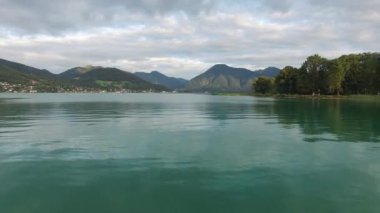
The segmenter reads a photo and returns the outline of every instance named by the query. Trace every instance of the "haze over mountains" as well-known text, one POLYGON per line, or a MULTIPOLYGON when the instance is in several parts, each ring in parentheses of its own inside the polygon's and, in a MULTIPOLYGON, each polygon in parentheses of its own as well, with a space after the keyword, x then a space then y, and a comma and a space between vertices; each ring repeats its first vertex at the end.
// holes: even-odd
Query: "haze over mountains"
POLYGON ((152 71, 151 73, 139 72, 135 72, 134 74, 144 80, 152 83, 162 85, 172 90, 181 89, 185 88, 187 83, 188 83, 188 80, 181 78, 169 77, 157 71, 152 71))
POLYGON ((59 74, 54 74, 46 70, 36 68, 10 61, 0 59, 0 82, 6 82, 12 84, 22 84, 36 87, 38 91, 47 92, 54 92, 59 91, 58 88, 72 88, 79 87, 97 89, 102 89, 108 91, 133 90, 134 91, 167 91, 174 90, 192 92, 247 92, 251 90, 251 86, 255 78, 262 76, 273 77, 279 73, 279 69, 272 67, 267 68, 263 70, 253 71, 242 68, 235 68, 222 64, 215 65, 202 74, 197 76, 189 81, 181 78, 169 77, 157 71, 153 71, 149 73, 141 72, 131 73, 115 68, 95 66, 75 67, 59 74))

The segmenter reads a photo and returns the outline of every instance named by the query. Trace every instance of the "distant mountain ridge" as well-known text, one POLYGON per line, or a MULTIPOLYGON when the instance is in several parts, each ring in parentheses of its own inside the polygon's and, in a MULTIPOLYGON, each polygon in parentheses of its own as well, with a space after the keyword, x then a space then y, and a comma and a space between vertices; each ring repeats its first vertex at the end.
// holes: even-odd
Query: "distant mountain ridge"
POLYGON ((156 85, 144 80, 133 74, 116 68, 112 68, 95 66, 88 66, 84 67, 76 67, 68 70, 58 75, 62 77, 78 80, 81 84, 89 86, 109 87, 113 87, 121 89, 135 89, 142 90, 146 89, 153 90, 168 90, 167 88, 161 85, 156 85))
POLYGON ((255 78, 262 76, 273 77, 277 75, 281 71, 277 68, 273 67, 269 67, 263 70, 252 71, 244 68, 236 68, 228 66, 224 64, 217 64, 212 67, 205 72, 201 74, 190 80, 185 89, 186 91, 195 92, 247 92, 251 90, 252 84, 255 78))
POLYGON ((0 87, 0 91, 21 91, 25 92, 29 91, 46 92, 71 91, 118 91, 122 90, 143 91, 167 91, 170 90, 163 86, 150 83, 138 77, 131 73, 114 68, 108 68, 91 66, 81 67, 76 67, 59 74, 54 74, 46 70, 36 68, 22 64, 2 59, 0 59, 0 82, 11 84, 5 89, 4 87, 0 87))
POLYGON ((55 75, 53 74, 47 70, 43 69, 39 69, 29 66, 20 63, 9 61, 4 59, 0 59, 0 67, 3 69, 8 69, 19 72, 24 74, 31 75, 47 77, 52 77, 55 75))
POLYGON ((54 79, 55 75, 46 70, 42 69, 39 69, 19 63, 6 60, 2 59, 0 59, 0 82, 19 83, 23 83, 32 81, 49 80, 54 79))
POLYGON ((0 59, 0 82, 7 82, 13 84, 22 84, 25 86, 32 86, 39 89, 37 91, 46 91, 50 92, 70 90, 71 91, 77 90, 76 88, 81 87, 81 91, 86 88, 111 91, 125 90, 144 91, 163 91, 174 90, 192 92, 247 92, 251 90, 252 84, 255 78, 262 76, 273 77, 277 75, 280 70, 273 67, 269 67, 263 70, 253 71, 247 69, 230 67, 224 64, 219 64, 215 65, 202 74, 197 76, 189 81, 181 78, 169 77, 157 71, 153 71, 149 73, 140 72, 132 73, 115 68, 96 66, 75 67, 59 74, 54 74, 49 71, 2 59, 0 59))
POLYGON ((43 69, 39 69, 19 63, 6 60, 0 58, 0 84, 1 82, 0 91, 1 92, 57 92, 59 88, 70 88, 74 87, 71 83, 64 80, 59 79, 56 75, 48 71, 43 69))
POLYGON ((139 72, 135 72, 134 74, 142 79, 151 83, 156 84, 162 85, 172 90, 181 89, 185 88, 185 87, 188 82, 188 80, 181 78, 169 77, 157 71, 152 71, 151 73, 139 72))
POLYGON ((84 67, 78 67, 72 68, 66 71, 59 74, 57 75, 64 78, 67 78, 71 79, 76 78, 85 73, 93 70, 99 68, 103 68, 100 66, 96 66, 88 65, 84 67))

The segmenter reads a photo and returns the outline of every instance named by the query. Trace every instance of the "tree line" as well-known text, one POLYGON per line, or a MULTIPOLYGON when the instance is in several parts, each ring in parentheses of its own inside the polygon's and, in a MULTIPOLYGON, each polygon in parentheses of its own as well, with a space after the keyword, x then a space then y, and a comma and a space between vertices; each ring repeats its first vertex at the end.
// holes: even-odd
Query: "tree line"
POLYGON ((320 94, 324 95, 341 94, 349 95, 354 94, 380 94, 380 53, 363 53, 361 54, 356 54, 344 55, 335 59, 329 60, 318 55, 309 56, 299 69, 291 66, 287 66, 274 78, 259 77, 253 84, 253 88, 256 93, 303 94, 320 94))

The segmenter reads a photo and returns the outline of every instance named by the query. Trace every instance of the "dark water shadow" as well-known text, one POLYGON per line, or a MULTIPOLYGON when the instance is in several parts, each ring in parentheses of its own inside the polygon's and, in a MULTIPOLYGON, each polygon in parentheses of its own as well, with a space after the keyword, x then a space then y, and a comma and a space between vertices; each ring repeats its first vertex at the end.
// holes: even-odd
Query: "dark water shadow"
POLYGON ((336 142, 380 142, 380 103, 365 103, 342 100, 316 100, 278 99, 270 105, 262 106, 253 105, 254 110, 267 116, 275 116, 280 124, 285 128, 299 128, 306 135, 304 141, 309 142, 327 141, 336 142), (324 134, 331 134, 337 137, 335 139, 319 137, 324 134))

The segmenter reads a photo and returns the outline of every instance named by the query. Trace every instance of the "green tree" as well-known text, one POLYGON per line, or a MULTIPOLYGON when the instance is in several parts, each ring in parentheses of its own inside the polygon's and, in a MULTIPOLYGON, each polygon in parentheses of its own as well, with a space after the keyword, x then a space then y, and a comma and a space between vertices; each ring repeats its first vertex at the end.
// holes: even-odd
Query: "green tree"
POLYGON ((378 76, 379 71, 379 61, 380 53, 365 53, 363 54, 354 54, 343 56, 339 58, 343 63, 345 74, 344 80, 342 84, 343 89, 346 94, 365 94, 370 93, 375 94, 380 88, 379 84, 380 84, 378 76))
POLYGON ((340 60, 333 60, 329 62, 328 67, 328 79, 327 77, 330 93, 335 93, 339 96, 342 88, 342 82, 344 78, 345 75, 343 66, 340 60))
POLYGON ((259 93, 264 94, 269 93, 273 91, 273 79, 265 77, 260 77, 256 79, 256 80, 253 84, 253 88, 256 93, 259 93))
POLYGON ((275 79, 275 85, 277 92, 281 93, 282 94, 292 94, 297 93, 297 85, 298 69, 290 66, 288 66, 283 69, 280 72, 275 79))
POLYGON ((360 57, 357 55, 352 55, 345 55, 339 58, 342 64, 343 68, 345 72, 345 76, 343 81, 342 83, 342 87, 345 94, 358 94, 360 90, 359 87, 359 73, 358 73, 360 69, 360 57))
POLYGON ((362 82, 362 87, 365 88, 364 94, 365 93, 377 93, 377 86, 380 82, 379 83, 376 79, 376 75, 378 67, 378 55, 369 53, 364 53, 361 58, 362 62, 361 61, 362 66, 361 67, 362 75, 361 84, 362 82))
POLYGON ((300 69, 296 76, 297 76, 296 79, 297 79, 296 90, 298 94, 310 94, 314 92, 315 91, 313 88, 312 80, 309 75, 304 69, 300 69))
POLYGON ((376 66, 376 70, 374 80, 375 83, 374 84, 375 93, 379 95, 380 95, 380 54, 376 54, 377 61, 376 66))
POLYGON ((356 54, 344 55, 336 59, 328 60, 318 55, 309 56, 300 69, 294 68, 289 66, 284 68, 275 79, 275 87, 278 93, 283 93, 290 94, 294 93, 299 94, 309 94, 313 93, 330 94, 334 93, 338 95, 341 93, 348 94, 380 94, 380 53, 365 53, 361 54, 356 54))
POLYGON ((327 77, 326 72, 327 74, 327 68, 328 60, 318 55, 312 55, 314 56, 309 56, 306 61, 302 64, 301 70, 307 73, 312 92, 314 93, 316 92, 321 93, 319 92, 325 93, 327 90, 327 83, 326 79, 327 77))

